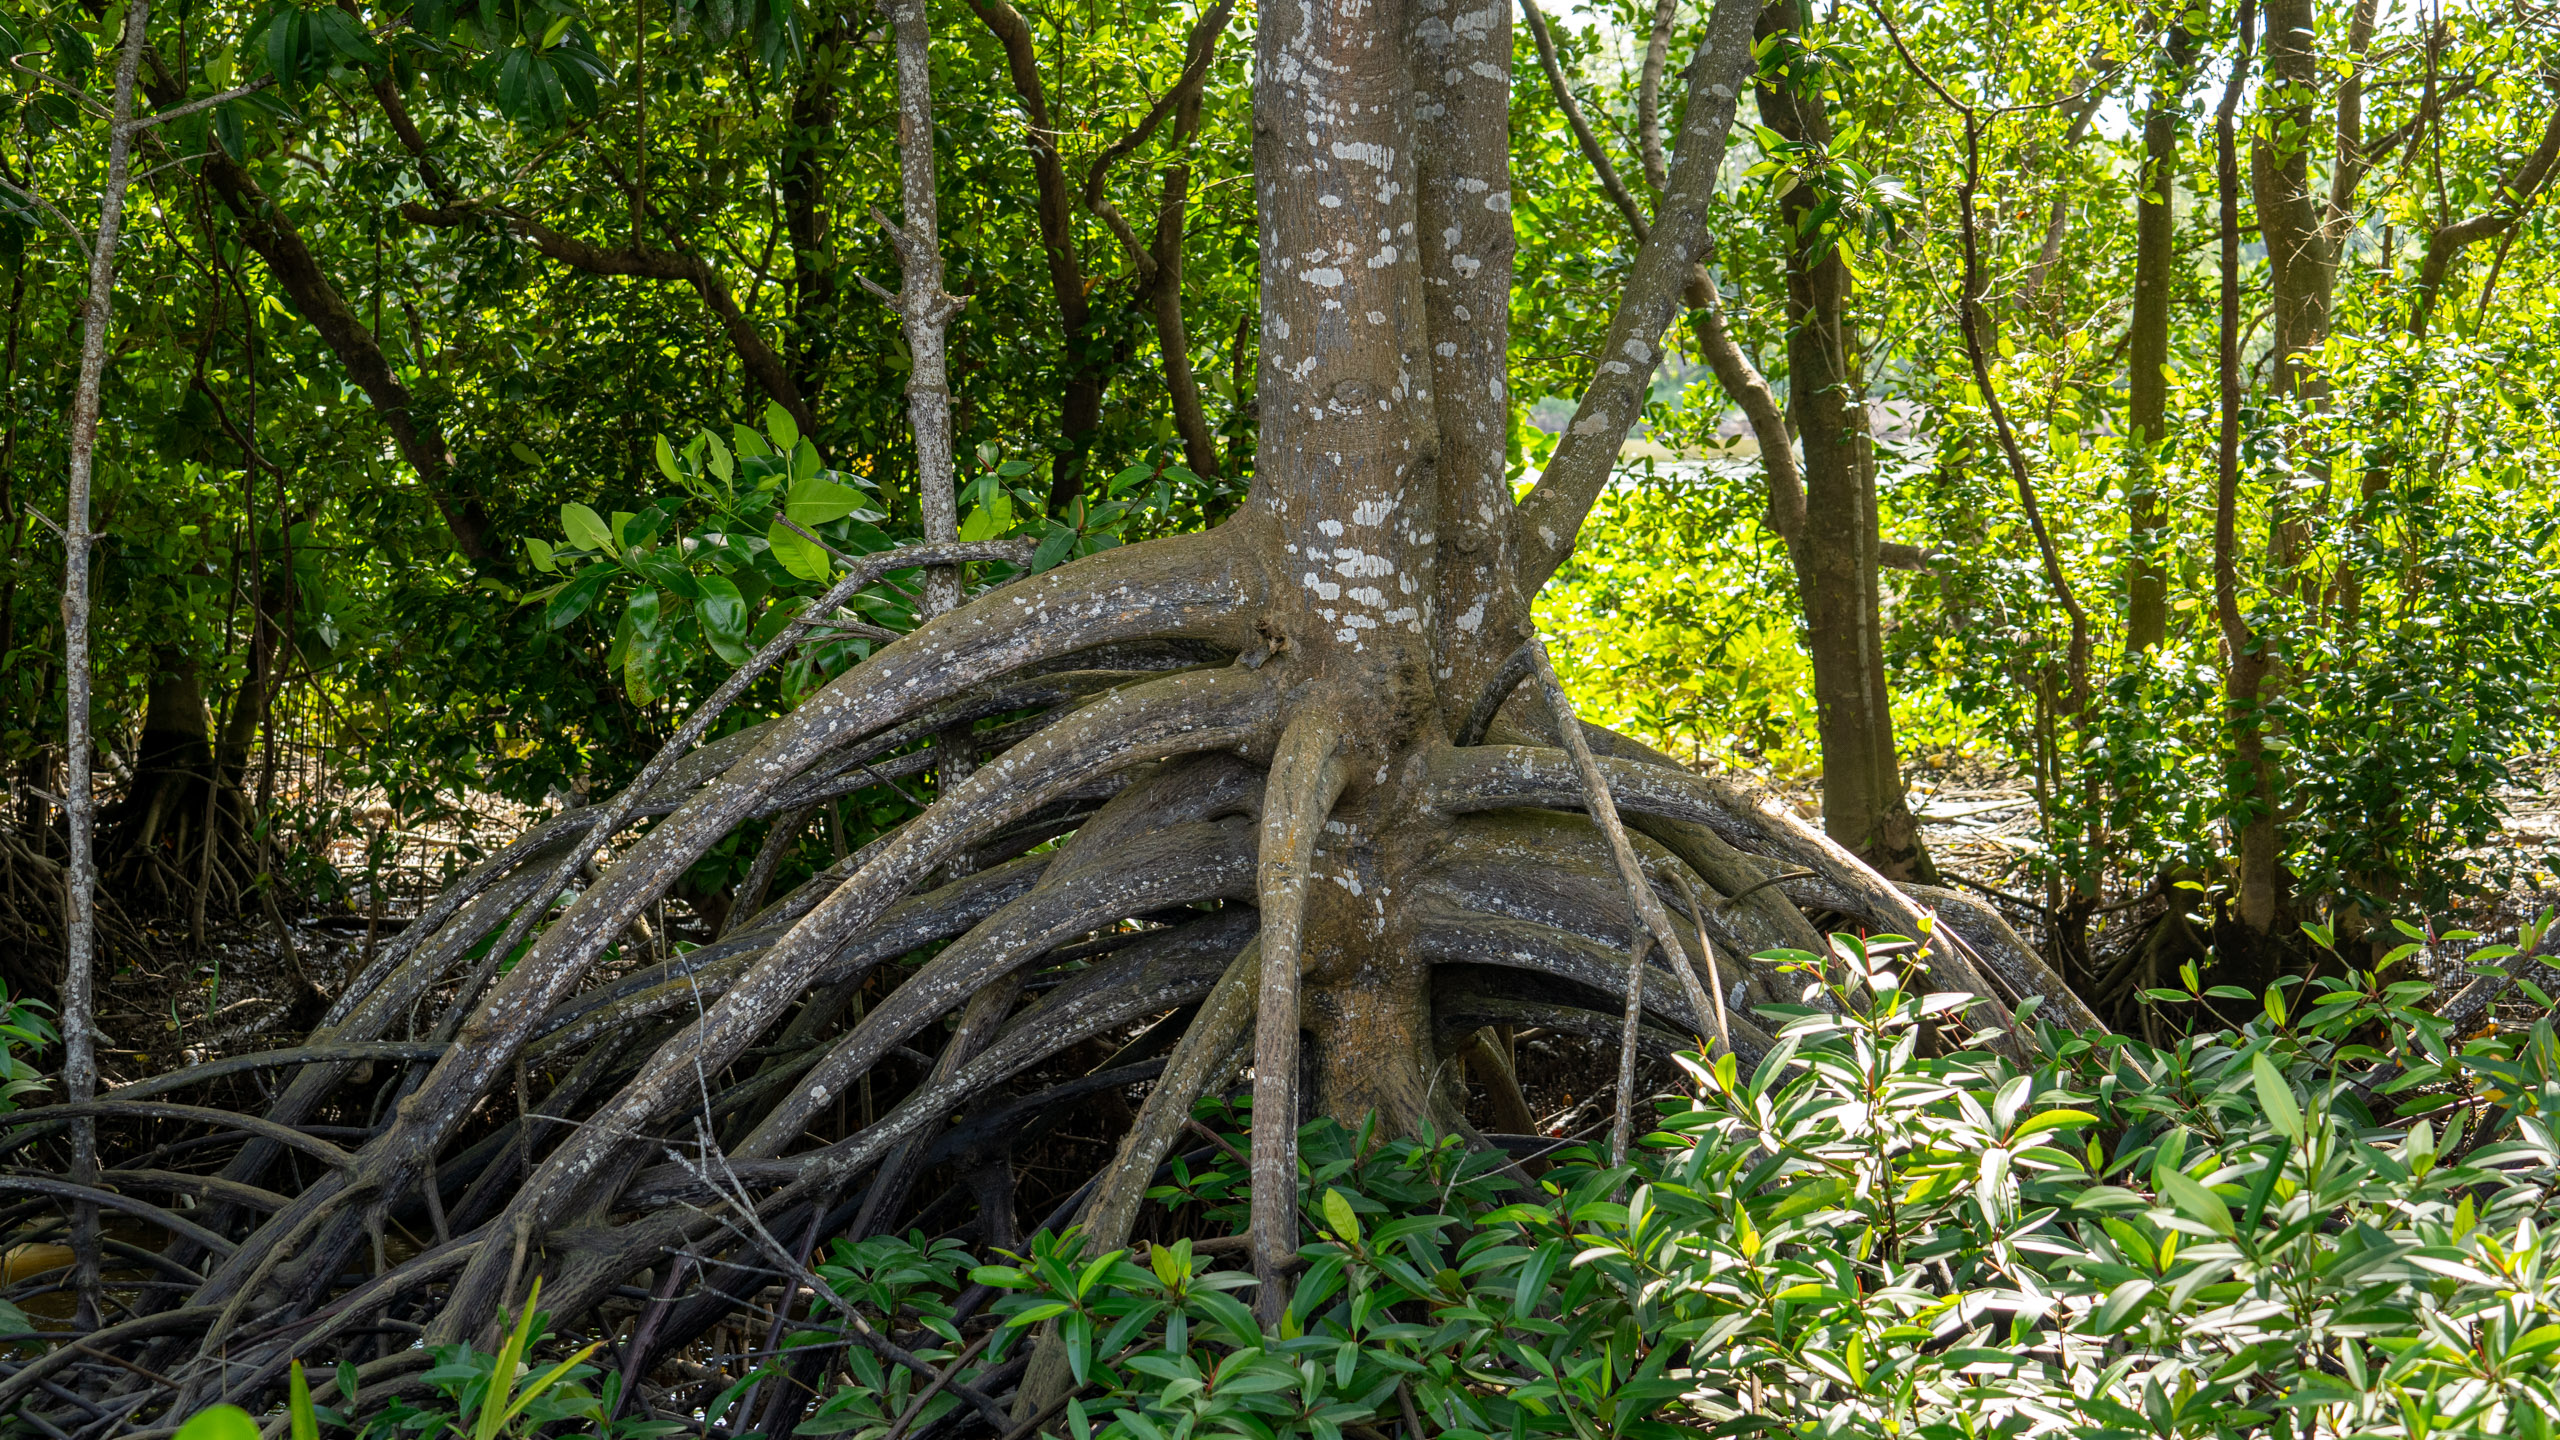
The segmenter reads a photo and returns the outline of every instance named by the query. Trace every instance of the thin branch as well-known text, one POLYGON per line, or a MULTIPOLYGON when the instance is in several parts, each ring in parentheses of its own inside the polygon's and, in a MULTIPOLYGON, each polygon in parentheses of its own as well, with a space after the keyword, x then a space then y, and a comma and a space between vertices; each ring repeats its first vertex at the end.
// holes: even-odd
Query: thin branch
POLYGON ((1686 950, 1644 871, 1608 786, 1540 637, 1532 636, 1524 646, 1563 745, 1579 775, 1590 815, 1607 840, 1639 923, 1631 955, 1627 1011, 1621 1058, 1622 1082, 1612 1144, 1613 1160, 1624 1162, 1630 1138, 1632 1070, 1641 1001, 1641 978, 1648 944, 1659 946, 1675 977, 1683 980, 1697 1022, 1704 1024, 1716 1010, 1686 958, 1686 950))
POLYGON ((1912 55, 1883 0, 1870 1, 1896 52, 1910 72, 1963 119, 1966 169, 1957 194, 1964 275, 1959 307, 1960 332, 1970 365, 2039 552, 2048 584, 2069 619, 2070 637, 2066 659, 2074 716, 2087 716, 2090 704, 2091 626, 2063 564, 2039 504, 2032 477, 1992 376, 1984 333, 1984 301, 1988 288, 1975 210, 1980 180, 1981 109, 1958 99, 1912 55))
MULTIPOLYGON (((1611 199, 1626 220, 1640 246, 1649 236, 1650 222, 1627 189, 1603 145, 1587 121, 1563 70, 1549 24, 1533 0, 1519 0, 1520 10, 1529 24, 1548 84, 1579 145, 1611 199)), ((1668 173, 1656 188, 1668 188, 1668 173)))
POLYGON ((271 75, 230 90, 126 122, 129 129, 138 133, 267 89, 277 82, 271 75))

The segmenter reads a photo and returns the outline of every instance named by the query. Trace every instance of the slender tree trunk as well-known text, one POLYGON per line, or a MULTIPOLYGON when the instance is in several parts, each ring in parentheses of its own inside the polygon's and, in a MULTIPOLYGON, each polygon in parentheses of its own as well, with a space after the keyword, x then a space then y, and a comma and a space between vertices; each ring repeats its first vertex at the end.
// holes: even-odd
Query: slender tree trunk
MULTIPOLYGON (((1182 305, 1187 202, 1190 168, 1186 157, 1179 153, 1165 168, 1152 246, 1153 274, 1148 293, 1169 400, 1189 469, 1202 476, 1213 478, 1219 473, 1216 447, 1191 362, 1182 305)), ((1187 147, 1199 124, 1199 97, 1195 92, 1180 104, 1174 135, 1176 147, 1187 147)))
MULTIPOLYGON (((82 319, 83 344, 70 417, 65 580, 62 604, 65 629, 69 840, 67 950, 60 1014, 65 1045, 64 1094, 75 1103, 91 1098, 97 1085, 93 984, 97 935, 94 790, 92 785, 90 503, 113 299, 114 268, 135 137, 134 102, 151 0, 130 0, 111 105, 107 163, 82 319)), ((83 1203, 74 1224, 80 1327, 97 1325, 99 1266, 96 1207, 83 1203)), ((97 1159, 94 1120, 74 1120, 72 1173, 80 1184, 94 1183, 97 1159)))
POLYGON ((2169 27, 2143 131, 2144 161, 2137 195, 2135 274, 2128 344, 2128 458, 2134 473, 2129 502, 2127 649, 2139 653, 2157 648, 2167 638, 2168 572, 2159 551, 2167 515, 2159 494, 2159 455, 2166 439, 2170 320, 2175 288, 2175 240, 2173 204, 2178 179, 2180 118, 2193 70, 2197 36, 2181 22, 2169 27))
MULTIPOLYGON (((954 442, 947 362, 947 330, 964 305, 945 291, 938 233, 938 203, 930 65, 930 29, 924 0, 894 0, 890 10, 896 50, 902 214, 893 238, 901 258, 903 283, 898 306, 912 361, 906 393, 916 455, 921 518, 927 543, 949 543, 957 539, 954 442)), ((938 783, 946 793, 967 777, 972 759, 966 725, 938 738, 938 783)), ((926 572, 926 615, 940 615, 958 606, 961 595, 961 568, 943 565, 926 572)))
MULTIPOLYGON (((1802 446, 1805 513, 1801 544, 1793 546, 1814 680, 1822 758, 1825 830, 1887 877, 1931 883, 1937 877, 1908 806, 1894 736, 1882 641, 1879 517, 1852 326, 1846 315, 1853 279, 1836 251, 1812 259, 1821 197, 1801 184, 1779 201, 1787 243, 1788 383, 1792 427, 1802 446)), ((1758 93, 1765 123, 1795 142, 1828 145, 1833 132, 1822 100, 1763 83, 1758 93)), ((1785 33, 1798 24, 1794 0, 1780 0, 1761 15, 1761 34, 1785 33)))
MULTIPOLYGON (((957 523, 947 346, 948 327, 963 305, 945 291, 939 246, 937 182, 930 69, 930 30, 923 0, 895 0, 887 7, 895 36, 902 213, 892 236, 904 273, 897 306, 913 359, 905 392, 915 447, 922 523, 928 543, 956 540, 957 523)), ((937 615, 958 603, 959 583, 957 567, 938 567, 927 574, 927 609, 937 615)))
POLYGON ((1006 57, 1008 75, 1023 109, 1035 184, 1035 214, 1065 350, 1059 424, 1065 448, 1054 467, 1049 507, 1052 514, 1062 514, 1083 488, 1095 432, 1099 428, 1108 359, 1098 339, 1075 231, 1077 203, 1057 147, 1057 127, 1050 112, 1029 22, 1006 0, 970 0, 971 7, 997 38, 1006 57))
POLYGON ((2213 554, 2216 607, 2226 651, 2226 718, 2231 734, 2229 805, 2238 834, 2240 923, 2261 939, 2274 930, 2277 906, 2277 835, 2260 708, 2266 669, 2262 638, 2245 619, 2239 607, 2237 515, 2242 374, 2239 347, 2239 175, 2235 113, 2254 45, 2255 0, 2242 0, 2237 57, 2217 109, 2215 122, 2220 229, 2219 266, 2217 489, 2213 554))

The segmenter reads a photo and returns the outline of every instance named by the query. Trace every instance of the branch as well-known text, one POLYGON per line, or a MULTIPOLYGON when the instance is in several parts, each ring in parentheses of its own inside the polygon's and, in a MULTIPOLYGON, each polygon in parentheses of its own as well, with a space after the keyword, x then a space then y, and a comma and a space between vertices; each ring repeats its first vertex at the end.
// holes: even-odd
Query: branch
POLYGON ((276 83, 274 77, 269 76, 221 93, 128 121, 128 129, 136 133, 197 113, 264 90, 276 83))
POLYGON ((1952 95, 1910 52, 1882 0, 1874 0, 1875 11, 1903 63, 1926 87, 1960 115, 1964 123, 1965 167, 1957 198, 1963 257, 1963 285, 1959 309, 1960 331, 1969 362, 2038 549, 2049 585, 2069 619, 2071 634, 2066 661, 2073 693, 2073 714, 2086 716, 2090 702, 2090 627, 2044 519, 2029 470, 1994 383, 1984 339, 1983 302, 1988 286, 1974 208, 1979 185, 1980 112, 1952 95))
POLYGON ((445 519, 459 550, 477 564, 492 564, 504 557, 494 523, 479 498, 457 485, 453 457, 432 414, 421 414, 366 324, 339 293, 302 237, 244 167, 217 146, 204 155, 203 174, 236 218, 241 239, 265 261, 270 274, 298 314, 315 329, 382 418, 397 448, 421 479, 445 519))
MULTIPOLYGON (((1604 835, 1636 915, 1636 942, 1632 949, 1620 1062, 1620 1083, 1612 1142, 1613 1162, 1624 1163, 1632 1117, 1634 1067, 1642 1004, 1641 983, 1648 940, 1661 950, 1667 967, 1682 981, 1696 1022, 1724 1024, 1721 1008, 1705 993, 1669 916, 1654 893, 1583 730, 1539 637, 1534 636, 1524 645, 1561 741, 1580 779, 1589 815, 1604 835)), ((1702 929, 1699 935, 1701 945, 1711 945, 1702 929)))
POLYGON ((1535 592, 1570 553, 1583 520, 1613 469, 1619 449, 1641 410, 1661 354, 1659 342, 1707 245, 1706 228, 1740 90, 1752 69, 1751 33, 1758 12, 1751 0, 1718 0, 1690 72, 1687 108, 1671 171, 1671 184, 1638 255, 1612 321, 1593 379, 1534 490, 1521 504, 1523 546, 1519 574, 1524 591, 1535 592))
MULTIPOLYGON (((1593 167, 1605 191, 1622 214, 1640 245, 1648 239, 1649 221, 1626 188, 1606 150, 1587 121, 1563 71, 1548 22, 1533 0, 1518 0, 1531 30, 1549 86, 1581 149, 1593 167)), ((1656 188, 1667 188, 1667 181, 1656 188)))
POLYGON ((4 178, 0 178, 0 187, 41 211, 63 230, 80 249, 85 263, 94 256, 87 235, 59 209, 39 195, 4 178))
MULTIPOLYGON (((2489 208, 2443 226, 2431 235, 2422 263, 2410 327, 2413 337, 2423 339, 2451 262, 2466 246, 2500 235, 2514 226, 2548 183, 2560 157, 2560 106, 2546 118, 2539 144, 2504 176, 2496 192, 2499 198, 2489 208)), ((2546 75, 2546 82, 2560 93, 2560 74, 2546 75)))
POLYGON ((1800 541, 1806 517, 1806 494, 1794 453, 1794 441, 1781 404, 1767 381, 1731 337, 1723 312, 1720 292, 1710 277, 1703 286, 1693 286, 1693 324, 1700 350, 1721 387, 1739 406, 1752 428, 1765 469, 1768 495, 1767 522, 1792 552, 1800 541))
MULTIPOLYGON (((1224 29, 1233 15, 1235 0, 1221 0, 1216 7, 1202 15, 1187 36, 1185 66, 1172 87, 1152 105, 1137 125, 1099 153, 1087 169, 1081 193, 1085 207, 1106 222, 1147 284, 1154 285, 1162 261, 1139 244, 1134 231, 1107 197, 1106 184, 1109 168, 1145 142, 1168 115, 1196 106, 1224 29)), ((1190 128, 1177 123, 1178 132, 1190 128)))
MULTIPOLYGON (((434 208, 403 201, 399 213, 411 223, 434 228, 453 228, 483 213, 497 215, 518 236, 532 243, 543 255, 589 274, 689 282, 721 323, 747 374, 810 435, 820 429, 784 362, 734 300, 716 268, 699 254, 640 246, 605 247, 558 232, 513 207, 454 204, 434 208)), ((421 154, 422 173, 428 163, 421 154)))
POLYGON ((1637 116, 1640 156, 1646 178, 1656 192, 1668 187, 1668 169, 1661 138, 1660 109, 1660 89, 1677 8, 1677 0, 1656 0, 1647 47, 1641 70, 1637 102, 1637 116))

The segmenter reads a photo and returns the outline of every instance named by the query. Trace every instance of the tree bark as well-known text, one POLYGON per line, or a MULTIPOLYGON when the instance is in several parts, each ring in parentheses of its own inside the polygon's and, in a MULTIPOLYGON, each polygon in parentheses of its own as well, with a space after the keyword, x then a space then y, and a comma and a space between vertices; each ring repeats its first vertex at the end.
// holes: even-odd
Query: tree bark
POLYGON ((2235 113, 2254 47, 2255 0, 2241 0, 2238 51, 2215 116, 2220 233, 2219 267, 2217 487, 2213 555, 2216 610, 2224 641, 2226 722, 2230 728, 2232 789, 2227 797, 2239 851, 2239 919, 2249 932, 2263 939, 2276 924, 2278 851, 2273 802, 2260 706, 2267 667, 2261 639, 2239 608, 2237 514, 2242 373, 2239 349, 2239 178, 2235 113))
POLYGON ((2157 552, 2167 517, 2159 495, 2159 453, 2165 442, 2170 321, 2175 289, 2174 195, 2178 180, 2180 116, 2193 71, 2198 38, 2183 23, 2173 22, 2168 29, 2143 130, 2143 165, 2137 191, 2135 275, 2128 343, 2128 459, 2134 473, 2129 495, 2126 648, 2137 653, 2155 649, 2166 639, 2168 608, 2167 568, 2157 552))
MULTIPOLYGON (((1792 429, 1802 445, 1805 518, 1794 556, 1813 668, 1822 765, 1825 832, 1891 879, 1935 883, 1936 874, 1908 805, 1899 767, 1883 653, 1879 517, 1852 322, 1847 317, 1853 278, 1835 250, 1817 260, 1810 254, 1821 196, 1800 184, 1778 202, 1787 248, 1788 396, 1792 429)), ((1757 97, 1764 121, 1791 141, 1828 146, 1833 132, 1823 101, 1763 81, 1757 97)), ((1758 35, 1792 32, 1799 16, 1791 0, 1780 0, 1762 13, 1758 35)))
POLYGON ((1508 3, 1468 6, 1467 0, 1412 0, 1412 90, 1417 119, 1418 265, 1430 350, 1436 503, 1443 542, 1435 592, 1435 666, 1443 725, 1454 730, 1530 630, 1519 581, 1520 555, 1508 469, 1510 300, 1515 264, 1509 117, 1512 89, 1513 34, 1508 3))
MULTIPOLYGON (((91 554, 90 505, 113 301, 115 267, 136 132, 134 106, 151 0, 129 0, 111 102, 106 172, 100 200, 100 220, 90 247, 86 294, 81 315, 82 346, 69 419, 63 618, 65 633, 68 852, 67 943, 60 1015, 65 1047, 63 1078, 65 1099, 74 1104, 92 1099, 96 1088, 94 980, 97 938, 97 867, 93 851, 96 815, 92 776, 91 554)), ((85 1202, 77 1207, 73 1232, 79 1329, 98 1325, 99 1259, 96 1206, 85 1202)), ((94 1121, 85 1117, 73 1123, 71 1178, 83 1186, 96 1183, 97 1157, 94 1121)))

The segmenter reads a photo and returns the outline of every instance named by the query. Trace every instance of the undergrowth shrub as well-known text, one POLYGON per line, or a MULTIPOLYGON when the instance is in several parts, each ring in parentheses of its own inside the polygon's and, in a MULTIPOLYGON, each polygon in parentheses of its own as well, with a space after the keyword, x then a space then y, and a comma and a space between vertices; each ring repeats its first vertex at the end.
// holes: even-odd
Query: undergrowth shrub
MULTIPOLYGON (((1935 1039, 1962 998, 1904 989, 1900 940, 1835 937, 1831 956, 1787 952, 1806 1002, 1772 1012, 1779 1047, 1747 1074, 1731 1057, 1682 1057, 1689 1085, 1625 1162, 1561 1142, 1529 1189, 1509 1162, 1449 1136, 1400 1139, 1320 1121, 1301 1132, 1306 1236, 1291 1305, 1276 1334, 1253 1322, 1242 1258, 1184 1240, 1091 1256, 1074 1230, 984 1264, 950 1240, 886 1237, 836 1246, 820 1268, 836 1322, 857 1315, 962 1382, 1001 1393, 1036 1335, 1063 1347, 1076 1389, 1041 1430, 1075 1440, 1423 1436, 1666 1440, 1681 1433, 1924 1436, 2550 1436, 2560 1404, 2560 1286, 2546 1238, 2560 1184, 2560 1051, 2546 995, 2523 985, 2540 1018, 2465 1039, 2419 1008, 2426 986, 2351 970, 2249 997, 2249 1018, 2157 1048, 2129 1036, 2065 1034, 2023 1011, 2014 1023, 2041 1058, 2029 1066, 1935 1039)), ((850 1344, 836 1387, 797 1433, 887 1440, 977 1423, 951 1388, 850 1344)), ((1190 1231, 1222 1236, 1244 1228, 1241 1165, 1178 1166, 1155 1196, 1190 1231)), ((688 1433, 728 1434, 745 1380, 680 1419, 688 1433)), ((472 1428, 458 1415, 405 1406, 387 1433, 438 1435, 472 1428)), ((2197 992, 2192 979, 2159 1003, 2229 1005, 2231 991, 2197 992)), ((1232 1140, 1242 1117, 1212 1102, 1200 1118, 1232 1140)), ((564 1393, 549 1433, 589 1433, 564 1393)))

